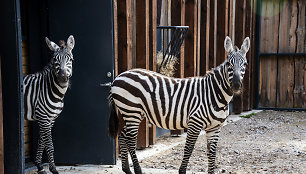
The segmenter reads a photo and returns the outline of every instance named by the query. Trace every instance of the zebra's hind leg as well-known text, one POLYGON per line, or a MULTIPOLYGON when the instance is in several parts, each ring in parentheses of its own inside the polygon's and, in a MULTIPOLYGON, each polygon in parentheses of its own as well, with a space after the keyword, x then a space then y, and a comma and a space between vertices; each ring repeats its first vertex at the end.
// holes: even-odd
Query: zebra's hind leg
POLYGON ((190 120, 189 121, 187 131, 187 135, 186 142, 184 150, 184 155, 183 160, 179 169, 179 174, 185 174, 186 172, 187 166, 191 155, 194 148, 194 146, 199 135, 201 131, 202 127, 202 123, 197 123, 197 120, 192 119, 190 120))
POLYGON ((139 125, 141 121, 139 118, 139 120, 135 120, 133 117, 133 120, 129 121, 130 120, 126 120, 126 143, 128 147, 129 153, 130 153, 133 164, 135 174, 142 174, 142 171, 137 158, 136 151, 136 147, 138 131, 139 125))
POLYGON ((124 127, 121 132, 118 139, 119 139, 118 142, 119 140, 120 153, 122 165, 122 170, 127 174, 132 174, 132 172, 130 170, 128 158, 128 146, 126 144, 126 127, 124 127))
POLYGON ((40 132, 41 137, 42 135, 42 140, 44 144, 48 159, 49 165, 49 169, 52 173, 53 174, 58 174, 58 170, 57 172, 56 167, 54 161, 54 148, 52 140, 52 136, 51 132, 52 124, 50 122, 46 121, 42 122, 43 121, 39 122, 40 132))
POLYGON ((208 174, 213 174, 214 172, 215 167, 216 151, 217 145, 219 138, 220 128, 218 128, 211 131, 206 131, 207 143, 207 148, 208 166, 208 174))

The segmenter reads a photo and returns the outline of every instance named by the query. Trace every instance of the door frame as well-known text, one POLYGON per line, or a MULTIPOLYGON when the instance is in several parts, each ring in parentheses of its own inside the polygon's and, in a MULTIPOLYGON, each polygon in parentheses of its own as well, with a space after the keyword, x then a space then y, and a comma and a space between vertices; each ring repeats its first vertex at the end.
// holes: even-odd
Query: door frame
POLYGON ((0 51, 2 59, 1 69, 2 73, 3 118, 4 149, 4 173, 9 174, 17 174, 24 173, 25 166, 24 159, 24 133, 23 126, 24 128, 23 109, 23 80, 22 68, 21 29, 20 0, 1 0, 0 5, 0 20, 5 27, 0 27, 0 51))

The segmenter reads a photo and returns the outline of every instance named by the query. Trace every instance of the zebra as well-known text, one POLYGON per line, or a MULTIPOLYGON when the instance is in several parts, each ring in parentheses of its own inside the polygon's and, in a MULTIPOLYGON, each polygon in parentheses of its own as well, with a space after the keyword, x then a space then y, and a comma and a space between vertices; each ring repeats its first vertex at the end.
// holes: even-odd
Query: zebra
POLYGON ((48 158, 49 166, 49 170, 54 174, 58 174, 54 161, 54 149, 52 139, 51 130, 54 124, 55 120, 63 110, 65 94, 69 85, 69 80, 72 75, 72 66, 73 58, 72 49, 74 48, 75 42, 74 38, 71 34, 67 40, 67 43, 61 40, 59 46, 51 41, 46 36, 45 40, 50 50, 53 51, 53 56, 50 61, 41 72, 39 72, 32 74, 26 75, 23 80, 24 106, 24 113, 25 119, 32 121, 37 121, 39 128, 39 134, 38 147, 35 162, 35 164, 38 170, 38 174, 47 174, 42 165, 42 156, 45 149, 48 158))
POLYGON ((130 153, 134 168, 135 173, 139 174, 142 173, 136 154, 136 142, 139 124, 143 118, 147 118, 149 122, 161 128, 173 130, 182 129, 187 129, 187 135, 183 159, 179 169, 179 173, 186 173, 187 166, 196 141, 202 129, 206 131, 207 143, 208 169, 208 173, 214 173, 217 143, 219 138, 220 129, 224 123, 229 114, 229 103, 235 94, 239 93, 242 88, 242 81, 246 70, 247 62, 246 55, 250 46, 250 38, 246 37, 240 49, 236 46, 233 46, 231 39, 227 36, 224 42, 224 47, 228 55, 226 60, 220 65, 209 72, 203 77, 175 78, 164 76, 158 73, 142 69, 134 69, 126 71, 117 76, 112 83, 109 98, 110 115, 108 128, 109 136, 115 138, 119 133, 119 143, 122 165, 122 170, 126 173, 131 173, 129 168, 128 153, 130 153))

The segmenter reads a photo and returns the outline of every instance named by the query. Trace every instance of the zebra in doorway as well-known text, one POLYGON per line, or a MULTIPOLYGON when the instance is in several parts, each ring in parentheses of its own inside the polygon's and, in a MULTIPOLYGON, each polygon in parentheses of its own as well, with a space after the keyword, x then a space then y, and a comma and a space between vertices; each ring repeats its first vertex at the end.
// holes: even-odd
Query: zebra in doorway
POLYGON ((250 46, 250 39, 246 37, 240 49, 232 44, 231 38, 225 37, 224 46, 228 54, 226 61, 208 73, 204 77, 178 78, 170 78, 154 72, 142 69, 135 69, 124 72, 117 76, 113 82, 111 87, 109 99, 110 104, 109 137, 116 137, 119 133, 119 142, 122 164, 122 170, 126 173, 130 173, 128 158, 128 152, 130 153, 134 168, 136 174, 142 173, 136 154, 136 141, 139 124, 143 118, 147 118, 151 123, 156 125, 161 128, 173 130, 187 128, 187 135, 183 159, 178 173, 186 173, 187 165, 197 139, 202 129, 206 130, 207 141, 208 173, 214 173, 216 153, 216 148, 219 137, 220 129, 229 114, 229 104, 234 94, 239 93, 242 88, 242 82, 245 72, 247 63, 246 54, 250 46))
POLYGON ((54 124, 55 120, 63 110, 64 98, 66 92, 69 85, 69 80, 72 75, 72 65, 73 57, 72 50, 75 44, 74 36, 70 35, 66 44, 64 41, 60 41, 60 46, 51 41, 47 38, 45 38, 47 44, 51 51, 53 51, 53 56, 47 66, 40 72, 32 74, 26 75, 23 80, 24 88, 23 87, 24 99, 24 109, 25 119, 32 121, 37 121, 39 128, 39 137, 38 146, 35 163, 38 169, 38 174, 46 174, 46 172, 41 165, 43 152, 46 151, 49 164, 49 170, 54 174, 58 174, 54 161, 54 149, 52 139, 51 130, 54 124))

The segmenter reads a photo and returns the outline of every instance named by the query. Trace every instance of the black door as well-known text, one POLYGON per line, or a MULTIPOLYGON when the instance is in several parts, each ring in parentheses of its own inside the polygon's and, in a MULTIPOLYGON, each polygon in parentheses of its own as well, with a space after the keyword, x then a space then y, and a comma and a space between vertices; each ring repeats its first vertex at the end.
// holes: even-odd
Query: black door
POLYGON ((56 121, 53 129, 53 133, 55 152, 55 162, 66 164, 115 164, 115 141, 111 139, 107 136, 108 117, 108 99, 109 87, 101 87, 100 84, 111 82, 113 78, 113 13, 112 0, 52 0, 48 0, 48 14, 49 22, 48 26, 50 38, 54 41, 62 39, 67 39, 69 35, 73 35, 75 39, 75 46, 73 50, 74 59, 73 66, 73 75, 71 81, 71 85, 66 94, 64 102, 64 110, 56 121))

